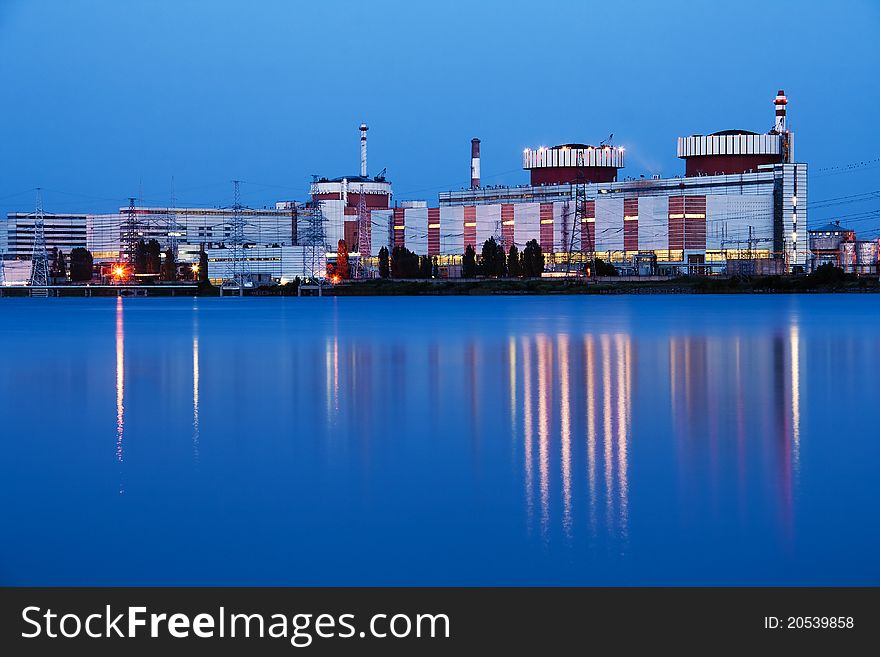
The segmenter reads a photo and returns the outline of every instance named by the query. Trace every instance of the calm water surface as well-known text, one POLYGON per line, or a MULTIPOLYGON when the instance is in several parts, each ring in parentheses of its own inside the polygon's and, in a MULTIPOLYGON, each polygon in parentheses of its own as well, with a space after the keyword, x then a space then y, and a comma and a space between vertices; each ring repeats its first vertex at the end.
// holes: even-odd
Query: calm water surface
POLYGON ((878 397, 880 297, 869 295, 765 296, 298 299, 0 299, 0 584, 405 584, 880 584, 878 397))

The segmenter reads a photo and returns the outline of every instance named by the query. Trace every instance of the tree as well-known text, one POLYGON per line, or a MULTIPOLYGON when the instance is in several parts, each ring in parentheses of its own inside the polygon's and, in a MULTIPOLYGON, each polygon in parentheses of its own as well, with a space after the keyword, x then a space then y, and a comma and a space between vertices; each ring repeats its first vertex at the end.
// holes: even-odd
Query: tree
POLYGON ((62 250, 58 249, 56 253, 55 264, 55 275, 59 278, 66 278, 67 274, 65 261, 65 257, 62 250))
POLYGON ((432 259, 428 256, 421 256, 419 263, 419 274, 420 278, 431 278, 433 274, 433 266, 432 259))
POLYGON ((199 252, 198 282, 201 284, 209 284, 208 257, 203 243, 199 252))
POLYGON ((72 281, 77 282, 89 281, 92 279, 93 265, 93 260, 92 255, 86 248, 78 247, 72 250, 70 254, 70 277, 72 281))
POLYGON ((846 275, 843 269, 835 266, 831 263, 826 263, 816 268, 809 276, 810 283, 820 285, 836 285, 841 283, 846 279, 846 275))
POLYGON ((474 278, 476 275, 476 253, 474 248, 472 245, 468 244, 465 250, 462 265, 462 277, 467 278, 474 278))
POLYGON ((389 256, 389 252, 386 246, 382 246, 379 251, 378 256, 379 274, 381 278, 388 278, 390 275, 389 256))
POLYGON ((595 276, 617 276, 618 272, 615 266, 609 263, 605 263, 602 259, 596 258, 593 263, 595 276))
POLYGON ((523 252, 523 261, 522 266, 524 277, 540 277, 544 270, 545 259, 540 246, 536 239, 532 239, 527 243, 523 252))
POLYGON ((161 279, 165 281, 177 281, 177 266, 172 249, 168 248, 165 253, 165 258, 162 266, 161 279))
POLYGON ((506 256, 503 249, 499 243, 495 241, 493 236, 484 242, 481 254, 481 260, 484 276, 503 277, 506 273, 506 256))
POLYGON ((415 278, 419 276, 420 272, 420 265, 418 256, 404 247, 395 246, 391 253, 390 265, 391 275, 394 278, 415 278))
POLYGON ((507 260, 507 266, 508 276, 513 277, 517 277, 521 276, 521 267, 520 254, 515 244, 512 244, 510 248, 507 260))
POLYGON ((134 252, 133 261, 134 273, 147 273, 147 261, 148 261, 146 244, 142 238, 136 242, 134 252))
POLYGON ((150 239, 146 246, 147 257, 146 268, 146 273, 151 274, 159 274, 161 270, 161 247, 158 241, 154 239, 150 239))
POLYGON ((349 279, 350 275, 348 259, 348 248, 345 240, 339 239, 337 247, 336 274, 343 280, 349 279))

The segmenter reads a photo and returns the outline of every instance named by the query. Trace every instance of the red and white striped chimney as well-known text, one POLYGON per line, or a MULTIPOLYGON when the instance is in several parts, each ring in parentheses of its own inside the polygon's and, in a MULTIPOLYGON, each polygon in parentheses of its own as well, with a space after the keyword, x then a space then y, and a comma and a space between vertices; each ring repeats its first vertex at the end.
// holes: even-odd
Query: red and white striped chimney
POLYGON ((472 146, 471 153, 472 158, 471 169, 471 189, 480 189, 480 139, 474 137, 471 142, 472 146))
POLYGON ((775 131, 780 134, 786 133, 786 111, 787 99, 784 93, 784 90, 780 89, 774 101, 776 117, 775 120, 775 131))
POLYGON ((367 137, 366 135, 368 127, 364 122, 359 127, 361 136, 360 139, 360 173, 361 177, 367 177, 367 137))

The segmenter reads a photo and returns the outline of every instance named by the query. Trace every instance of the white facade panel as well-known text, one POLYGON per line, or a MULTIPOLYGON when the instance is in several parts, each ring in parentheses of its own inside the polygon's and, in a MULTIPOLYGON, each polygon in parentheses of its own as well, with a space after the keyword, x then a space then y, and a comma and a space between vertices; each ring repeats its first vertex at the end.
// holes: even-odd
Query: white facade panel
POLYGON ((483 243, 491 237, 499 238, 501 233, 501 204, 492 205, 476 206, 476 250, 480 253, 483 243))
POLYGON ((596 216, 595 229, 596 251, 623 251, 623 198, 610 198, 598 197, 596 201, 596 216))
POLYGON ((748 250, 751 226, 751 249, 756 250, 772 250, 773 228, 773 193, 761 195, 707 195, 707 250, 748 250))
POLYGON ((428 251, 427 239, 428 227, 428 208, 415 208, 405 210, 405 240, 406 248, 415 253, 421 255, 426 255, 428 251))
POLYGON ((440 212, 440 251, 442 255, 461 255, 464 251, 464 246, 463 217, 464 211, 463 207, 443 207, 440 212))
POLYGON ((525 203, 515 205, 514 210, 515 224, 514 241, 521 252, 527 242, 534 239, 539 241, 540 237, 540 203, 525 203))
POLYGON ((664 197, 639 197, 638 245, 640 250, 663 250, 668 248, 668 200, 664 197))

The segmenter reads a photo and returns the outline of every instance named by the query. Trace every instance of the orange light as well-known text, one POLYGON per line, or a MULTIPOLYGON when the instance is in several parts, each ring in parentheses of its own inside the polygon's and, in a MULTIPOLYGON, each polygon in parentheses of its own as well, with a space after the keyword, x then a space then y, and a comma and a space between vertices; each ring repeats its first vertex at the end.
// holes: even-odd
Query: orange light
POLYGON ((337 284, 341 281, 341 277, 338 275, 334 275, 333 277, 332 275, 331 281, 333 284, 337 284))
POLYGON ((112 270, 113 276, 117 278, 123 278, 125 275, 125 268, 120 265, 115 265, 112 270))

